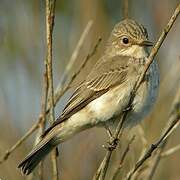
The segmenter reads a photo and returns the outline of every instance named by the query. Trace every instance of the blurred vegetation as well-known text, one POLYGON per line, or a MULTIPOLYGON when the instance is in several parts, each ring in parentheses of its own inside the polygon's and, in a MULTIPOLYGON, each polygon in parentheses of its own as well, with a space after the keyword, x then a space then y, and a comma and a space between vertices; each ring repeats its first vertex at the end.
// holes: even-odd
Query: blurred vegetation
MULTIPOLYGON (((33 0, 29 1, 17 0, 12 1, 8 0, 1 0, 0 3, 0 158, 6 150, 20 138, 35 121, 40 111, 41 90, 42 86, 43 63, 45 56, 45 2, 33 0)), ((94 23, 92 30, 87 38, 77 62, 72 71, 76 70, 84 58, 92 48, 93 45, 97 40, 100 35, 103 40, 96 54, 88 63, 74 83, 74 86, 88 73, 103 51, 108 36, 115 23, 122 19, 123 11, 123 2, 120 0, 78 0, 69 1, 64 0, 56 2, 56 10, 54 38, 53 61, 55 85, 60 82, 65 67, 88 20, 92 19, 94 23)), ((153 111, 142 124, 148 144, 151 144, 161 132, 167 120, 174 94, 179 83, 180 61, 180 41, 179 37, 180 27, 180 21, 178 19, 161 48, 157 56, 161 73, 161 85, 158 100, 153 111)), ((104 155, 105 151, 101 146, 107 141, 107 136, 104 129, 93 128, 93 129, 81 133, 75 137, 59 146, 60 152, 59 163, 61 179, 69 180, 91 179, 101 160, 104 155)), ((135 1, 129 0, 129 11, 130 17, 135 19, 143 24, 147 27, 150 39, 156 40, 171 15, 173 10, 177 4, 179 0, 139 0, 135 1)), ((32 147, 33 136, 12 154, 8 160, 0 165, 0 179, 5 180, 24 179, 17 169, 17 164, 32 147)), ((142 139, 137 127, 131 130, 127 130, 123 137, 123 141, 113 157, 112 165, 108 173, 112 172, 117 160, 120 156, 125 145, 132 134, 136 134, 136 139, 132 146, 130 155, 121 173, 125 174, 138 158, 143 145, 142 139)), ((156 172, 154 179, 163 180, 178 180, 180 176, 179 170, 180 164, 180 152, 178 152, 162 160, 156 172)), ((179 127, 170 139, 167 148, 171 147, 179 143, 180 132, 179 127)), ((56 108, 56 114, 58 115, 62 109, 70 93, 67 93, 58 104, 56 108)), ((47 180, 51 177, 47 170, 46 172, 47 180)), ((46 169, 49 168, 47 164, 46 169)))

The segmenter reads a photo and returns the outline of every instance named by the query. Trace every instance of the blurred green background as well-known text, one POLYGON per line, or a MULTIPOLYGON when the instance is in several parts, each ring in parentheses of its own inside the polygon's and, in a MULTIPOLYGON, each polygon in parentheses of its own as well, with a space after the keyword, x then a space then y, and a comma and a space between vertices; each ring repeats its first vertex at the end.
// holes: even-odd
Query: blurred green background
MULTIPOLYGON (((40 111, 40 105, 42 89, 42 76, 44 69, 43 63, 46 53, 45 14, 45 2, 34 0, 29 1, 19 0, 0 0, 0 158, 11 145, 12 145, 30 128, 37 118, 40 111)), ((103 39, 98 51, 75 81, 74 85, 86 74, 90 71, 93 65, 101 55, 110 32, 115 24, 123 18, 123 0, 62 0, 56 2, 56 11, 53 48, 53 62, 54 80, 55 88, 60 81, 65 68, 76 45, 88 21, 92 19, 94 23, 92 28, 79 55, 78 60, 71 73, 75 72, 84 58, 91 50, 100 35, 103 39)), ((167 120, 173 98, 179 83, 180 57, 180 21, 178 18, 175 24, 155 58, 158 60, 161 73, 161 82, 158 100, 153 111, 142 124, 145 136, 149 145, 154 142, 161 132, 167 120)), ((59 161, 60 177, 64 180, 78 180, 91 179, 104 155, 106 150, 101 147, 107 140, 107 136, 104 129, 93 128, 93 129, 83 132, 59 146, 60 152, 59 161)), ((154 41, 158 38, 162 29, 166 24, 179 1, 177 0, 129 0, 129 16, 144 24, 148 30, 150 39, 154 41)), ((24 179, 17 168, 18 163, 32 147, 34 136, 32 136, 11 155, 7 161, 0 165, 0 180, 19 180, 24 179)), ((133 134, 136 134, 136 139, 127 162, 119 177, 120 178, 128 172, 129 168, 136 162, 143 147, 143 143, 136 127, 131 131, 126 131, 123 140, 115 154, 108 174, 111 174, 116 163, 128 138, 133 134)), ((180 165, 180 151, 168 157, 162 159, 153 179, 162 180, 180 180, 180 174, 179 169, 180 165)), ((173 147, 179 143, 180 130, 179 127, 170 139, 167 148, 173 147)), ((56 108, 56 116, 60 113, 70 93, 67 93, 58 104, 56 108)), ((51 175, 51 170, 47 162, 45 179, 50 179, 51 175)))

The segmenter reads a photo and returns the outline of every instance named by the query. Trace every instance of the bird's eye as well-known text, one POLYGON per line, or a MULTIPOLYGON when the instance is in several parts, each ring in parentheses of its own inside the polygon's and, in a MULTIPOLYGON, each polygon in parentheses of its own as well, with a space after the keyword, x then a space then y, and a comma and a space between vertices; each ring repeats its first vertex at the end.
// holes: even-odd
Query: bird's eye
POLYGON ((129 39, 126 37, 125 36, 122 40, 122 41, 124 44, 128 44, 129 43, 129 39))

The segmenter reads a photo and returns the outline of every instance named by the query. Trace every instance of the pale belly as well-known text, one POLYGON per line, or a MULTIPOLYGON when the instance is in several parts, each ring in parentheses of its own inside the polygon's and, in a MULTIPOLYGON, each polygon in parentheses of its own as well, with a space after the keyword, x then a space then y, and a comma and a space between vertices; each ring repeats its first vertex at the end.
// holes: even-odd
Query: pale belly
POLYGON ((129 100, 130 91, 130 87, 126 87, 121 85, 111 90, 97 99, 91 102, 87 107, 88 111, 93 117, 91 121, 93 122, 93 124, 103 123, 111 119, 116 116, 120 115, 123 110, 126 106, 129 100))

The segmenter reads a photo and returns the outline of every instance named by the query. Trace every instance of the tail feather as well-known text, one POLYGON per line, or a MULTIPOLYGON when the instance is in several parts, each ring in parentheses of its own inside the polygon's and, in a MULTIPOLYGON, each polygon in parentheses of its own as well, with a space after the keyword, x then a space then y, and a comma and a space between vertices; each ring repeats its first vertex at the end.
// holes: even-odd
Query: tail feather
POLYGON ((48 142, 42 145, 38 148, 37 147, 34 151, 33 149, 32 152, 28 155, 27 156, 18 166, 18 168, 20 168, 23 174, 27 175, 31 173, 33 170, 46 155, 54 148, 54 145, 52 145, 51 141, 48 141, 48 142))

